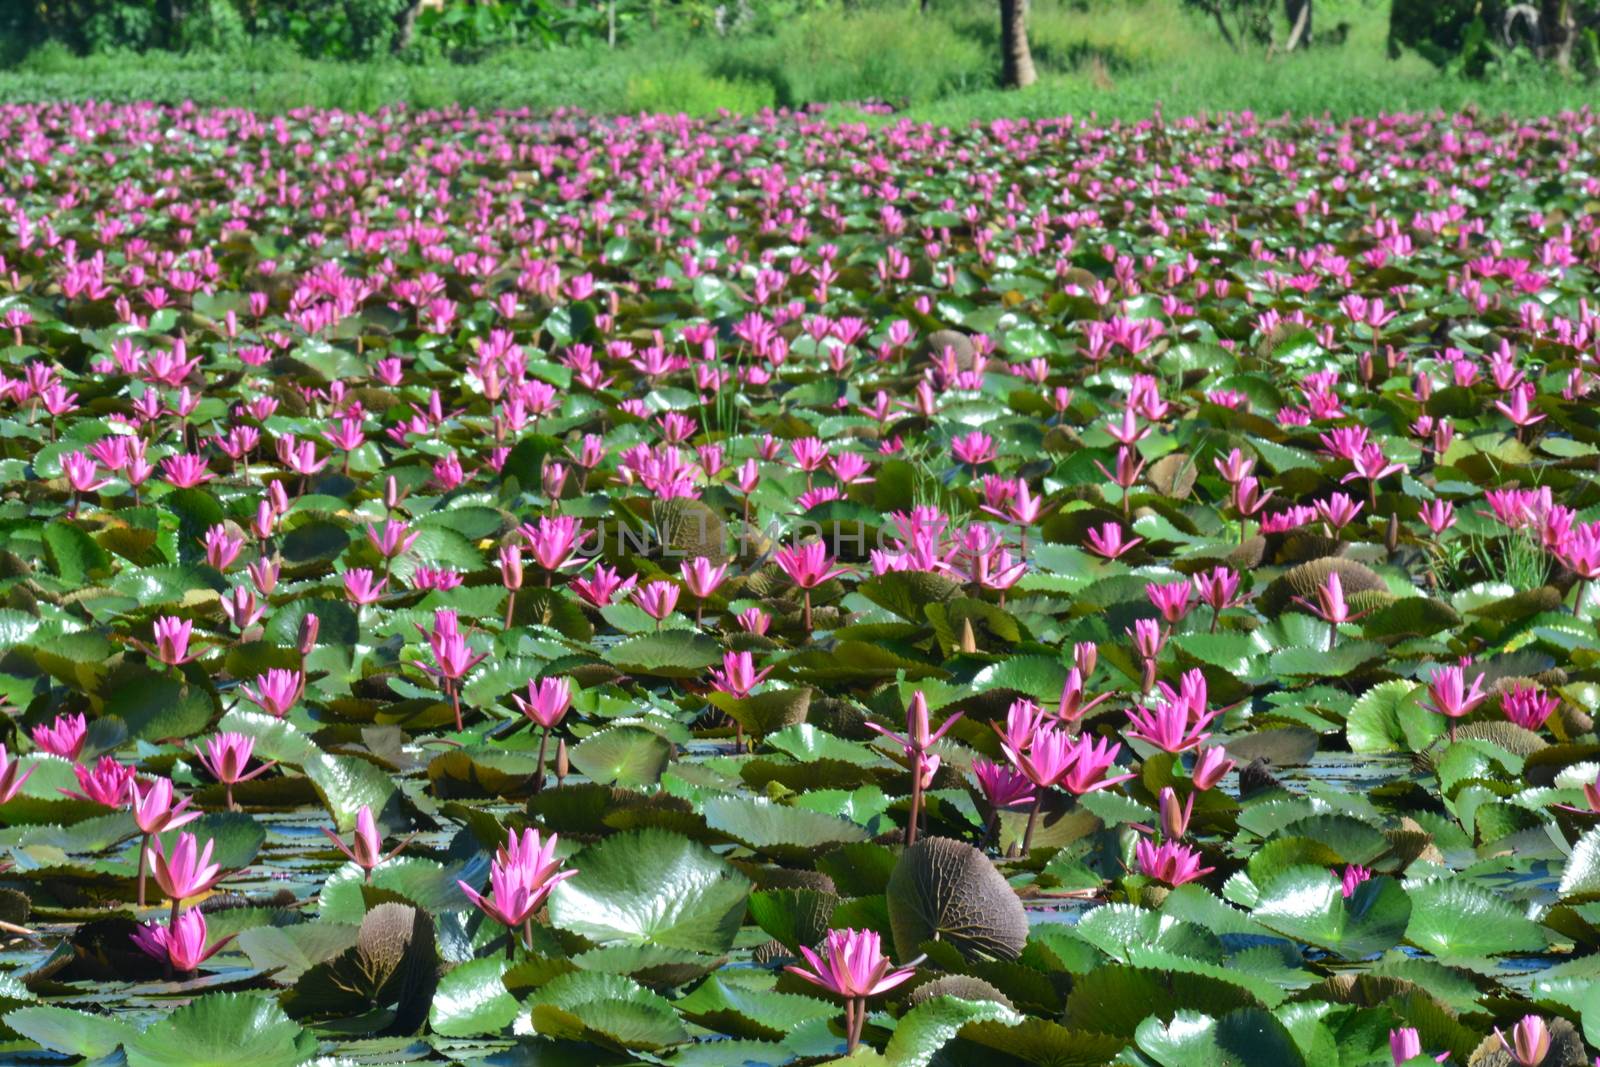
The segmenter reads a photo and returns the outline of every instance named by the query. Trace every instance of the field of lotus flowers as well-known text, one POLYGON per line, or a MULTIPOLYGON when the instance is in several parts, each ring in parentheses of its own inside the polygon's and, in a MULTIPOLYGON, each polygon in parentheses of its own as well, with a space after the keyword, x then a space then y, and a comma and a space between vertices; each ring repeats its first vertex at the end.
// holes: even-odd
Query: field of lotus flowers
POLYGON ((0 1061, 168 1067, 217 1064, 762 1065, 1269 1067, 1591 1065, 1600 1043, 1600 352, 1600 116, 1503 121, 1472 113, 1272 122, 1245 115, 1106 126, 1080 120, 860 127, 791 114, 710 121, 464 112, 291 113, 46 103, 0 110, 0 1061))

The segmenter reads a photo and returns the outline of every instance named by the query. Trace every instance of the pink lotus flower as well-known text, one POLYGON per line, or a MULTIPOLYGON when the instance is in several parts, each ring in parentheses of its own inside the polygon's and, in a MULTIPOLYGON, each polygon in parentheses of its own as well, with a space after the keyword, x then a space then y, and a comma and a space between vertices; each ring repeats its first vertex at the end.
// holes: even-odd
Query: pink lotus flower
POLYGON ((373 870, 399 853, 411 839, 408 837, 387 854, 382 851, 382 841, 369 805, 363 805, 357 813, 356 826, 351 845, 347 846, 337 833, 325 827, 321 830, 341 853, 362 868, 365 880, 369 880, 373 870))
POLYGON ((163 475, 168 482, 177 488, 183 489, 192 488, 211 480, 216 476, 208 470, 208 461, 202 457, 189 454, 178 454, 162 460, 160 465, 163 475))
POLYGON ((150 957, 167 963, 176 974, 184 975, 194 972, 200 965, 233 940, 236 935, 230 934, 207 946, 209 934, 204 912, 192 908, 173 919, 171 928, 152 923, 144 924, 131 936, 136 945, 150 957))
POLYGON ((804 980, 848 1001, 846 1009, 847 1054, 852 1054, 859 1043, 866 1016, 866 1000, 896 988, 911 978, 921 958, 898 970, 883 953, 878 933, 871 930, 842 929, 828 931, 821 955, 802 945, 800 951, 808 966, 786 966, 786 970, 804 980))
POLYGON ((535 681, 529 681, 527 688, 527 699, 514 694, 512 700, 529 720, 547 729, 551 729, 559 725, 571 707, 572 694, 570 681, 564 677, 548 677, 535 681))
POLYGON ((175 789, 170 779, 157 776, 146 785, 131 776, 128 781, 127 796, 137 825, 142 834, 149 836, 159 834, 182 826, 200 817, 200 812, 187 810, 191 802, 187 797, 174 804, 175 789))
POLYGON ((1429 699, 1423 706, 1450 719, 1451 741, 1455 735, 1455 722, 1475 709, 1488 696, 1481 688, 1483 677, 1481 672, 1475 676, 1469 687, 1466 681, 1463 667, 1454 665, 1436 669, 1431 673, 1428 685, 1429 699))
POLYGON ((1110 776, 1106 773, 1114 767, 1122 746, 1105 738, 1098 741, 1085 734, 1078 739, 1075 758, 1056 784, 1061 788, 1076 796, 1107 789, 1136 777, 1133 773, 1110 776))
POLYGON ((723 666, 719 669, 715 668, 710 671, 713 687, 738 699, 745 699, 771 672, 771 667, 756 671, 752 653, 748 651, 728 651, 723 654, 723 666))
POLYGON ((847 573, 847 568, 833 566, 823 542, 811 541, 797 546, 782 548, 775 553, 774 560, 795 585, 809 591, 829 580, 847 573))
POLYGON ((913 786, 910 812, 905 838, 906 845, 915 844, 923 801, 924 779, 930 781, 938 765, 938 757, 929 755, 930 750, 964 714, 957 712, 947 717, 937 730, 930 730, 929 710, 925 694, 919 690, 914 692, 907 708, 907 731, 904 737, 870 721, 866 724, 868 728, 885 736, 899 745, 908 757, 913 774, 913 786))
POLYGON ((951 439, 951 452, 959 462, 975 467, 993 461, 997 456, 994 440, 988 435, 976 430, 951 439))
POLYGON ((414 569, 410 579, 411 588, 422 591, 439 590, 449 590, 463 585, 464 577, 458 572, 449 568, 436 568, 419 564, 414 569))
POLYGON ((1136 860, 1141 874, 1150 879, 1162 882, 1172 887, 1177 887, 1196 880, 1214 871, 1213 867, 1200 867, 1201 857, 1196 849, 1171 841, 1164 841, 1158 845, 1146 838, 1141 837, 1135 845, 1136 860))
POLYGON ((1541 1016, 1530 1014, 1525 1016, 1512 1027, 1512 1037, 1509 1043, 1499 1027, 1495 1027, 1495 1033, 1502 1047, 1520 1067, 1540 1067, 1549 1053, 1551 1045, 1551 1036, 1547 1025, 1541 1016))
POLYGON ((1217 619, 1222 611, 1239 604, 1242 600, 1237 596, 1241 578, 1236 572, 1224 566, 1216 566, 1211 572, 1194 575, 1191 580, 1200 601, 1213 609, 1211 630, 1215 631, 1217 619))
POLYGON ((1215 787, 1237 764, 1227 756, 1226 750, 1220 747, 1195 749, 1195 762, 1190 776, 1197 790, 1205 791, 1215 787))
POLYGON ((207 563, 219 571, 224 571, 236 561, 244 543, 243 538, 232 536, 224 525, 217 524, 208 529, 203 542, 207 563))
POLYGON ((81 494, 95 492, 109 483, 107 479, 99 478, 97 466, 93 458, 80 451, 63 454, 59 460, 62 472, 74 492, 81 494))
POLYGON ((847 573, 845 567, 832 567, 824 543, 813 541, 796 546, 779 549, 774 557, 776 563, 794 583, 804 591, 803 625, 808 634, 812 631, 812 590, 827 581, 847 573))
POLYGON ((244 696, 268 714, 280 719, 298 702, 304 690, 305 677, 301 671, 278 668, 271 668, 267 672, 257 675, 254 683, 241 686, 244 696))
POLYGON ((17 794, 36 768, 32 767, 22 772, 20 758, 13 758, 8 754, 4 745, 0 745, 0 804, 8 803, 17 794))
POLYGON ((369 543, 386 559, 393 559, 403 555, 410 550, 420 536, 421 531, 412 531, 406 523, 387 518, 381 529, 371 523, 366 526, 366 532, 369 543))
POLYGON ((632 598, 635 604, 658 623, 670 616, 675 609, 681 590, 677 584, 667 580, 654 580, 636 589, 632 598))
POLYGON ((703 557, 695 557, 683 562, 680 567, 680 574, 684 587, 695 597, 703 599, 711 597, 724 580, 728 569, 727 565, 712 565, 709 560, 703 557))
POLYGON ((1034 800, 1035 788, 1026 776, 1007 764, 997 763, 980 758, 973 761, 972 768, 980 790, 993 812, 1022 806, 1034 800))
POLYGON ((436 609, 432 630, 424 630, 420 625, 416 628, 428 640, 435 664, 419 664, 422 670, 437 680, 451 700, 458 732, 463 728, 459 684, 472 669, 486 657, 488 653, 474 653, 460 631, 456 613, 448 609, 436 609))
POLYGON ((535 526, 523 526, 518 530, 528 543, 532 557, 541 567, 552 574, 566 567, 573 561, 581 528, 578 519, 568 516, 543 516, 535 526))
POLYGON ((1520 430, 1543 421, 1546 416, 1533 410, 1533 401, 1537 394, 1536 387, 1531 383, 1526 383, 1509 391, 1509 401, 1496 401, 1494 407, 1520 430))
POLYGON ((277 440, 276 447, 280 461, 290 470, 304 478, 321 471, 326 465, 328 460, 317 458, 315 442, 308 440, 300 441, 293 435, 285 435, 277 440))
POLYGON ((767 613, 756 607, 750 607, 736 616, 736 621, 745 632, 761 635, 766 634, 770 628, 772 620, 767 613))
POLYGON ((81 714, 59 716, 49 725, 40 725, 33 728, 31 736, 36 746, 46 752, 74 761, 78 759, 86 742, 87 728, 86 717, 81 714))
POLYGON ((221 598, 220 605, 224 615, 235 628, 242 632, 260 620, 264 613, 264 607, 259 603, 255 594, 248 587, 240 585, 233 588, 221 598))
POLYGON ((1368 868, 1354 864, 1348 864, 1340 876, 1342 895, 1347 899, 1351 897, 1359 886, 1372 878, 1373 872, 1368 868))
MULTIPOLYGON (((519 837, 514 830, 491 864, 490 891, 486 896, 460 880, 458 885, 471 901, 487 915, 512 930, 529 923, 557 884, 578 874, 576 870, 561 870, 564 861, 555 858, 558 836, 552 833, 542 844, 538 831, 529 828, 519 837)), ((525 931, 526 946, 531 950, 531 931, 525 931)))
POLYGON ((1190 793, 1184 802, 1180 803, 1175 790, 1169 786, 1164 786, 1158 795, 1160 828, 1163 836, 1170 840, 1179 840, 1186 836, 1188 826, 1193 813, 1195 793, 1190 793))
POLYGON ((1012 702, 1008 709, 1004 727, 991 722, 991 726, 999 736, 1003 749, 1009 749, 1007 756, 1011 759, 1011 752, 1024 753, 1030 749, 1036 733, 1045 723, 1042 717, 1042 710, 1036 702, 1024 698, 1012 702))
POLYGON ((1421 505, 1419 512, 1421 519, 1436 538, 1445 530, 1455 525, 1456 521, 1454 505, 1445 500, 1436 498, 1421 505))
MULTIPOLYGON (((1407 1027, 1390 1030, 1390 1043, 1391 1055, 1394 1067, 1399 1067, 1424 1054, 1419 1032, 1414 1028, 1407 1027)), ((1443 1063, 1449 1058, 1449 1053, 1441 1053, 1434 1057, 1436 1062, 1443 1063)))
POLYGON ((133 768, 119 763, 114 757, 107 755, 101 757, 91 769, 78 764, 72 768, 80 786, 80 792, 63 789, 59 791, 68 797, 113 808, 120 808, 126 800, 135 772, 133 768))
POLYGON ((1188 580, 1168 584, 1150 583, 1146 585, 1145 590, 1148 598, 1160 613, 1163 619, 1170 624, 1175 624, 1183 619, 1189 611, 1192 588, 1188 580))
POLYGON ((367 606, 380 600, 388 583, 387 579, 377 580, 373 572, 367 568, 352 568, 345 571, 341 577, 346 596, 350 603, 359 606, 367 606))
POLYGON ((1329 572, 1323 585, 1315 589, 1316 604, 1296 595, 1293 600, 1330 625, 1327 648, 1331 652, 1334 648, 1338 626, 1357 620, 1367 615, 1371 611, 1352 612, 1345 599, 1342 588, 1342 580, 1337 572, 1329 572))
POLYGON ((1037 726, 1031 731, 1026 750, 1011 747, 1010 743, 1003 743, 1002 748, 1007 757, 1028 780, 1041 790, 1053 787, 1069 772, 1078 756, 1077 740, 1064 730, 1046 724, 1037 726))
POLYGON ((281 564, 264 558, 247 565, 247 572, 258 593, 262 596, 269 596, 275 590, 281 569, 281 564))
POLYGON ((166 855, 159 840, 154 840, 145 852, 157 883, 167 897, 173 901, 175 913, 180 901, 206 892, 221 879, 220 865, 210 863, 214 842, 208 839, 202 850, 194 834, 184 832, 179 834, 173 845, 170 857, 166 855))
POLYGON ((618 596, 628 595, 637 582, 637 575, 623 579, 617 570, 602 563, 597 562, 591 575, 573 580, 570 587, 582 598, 597 608, 609 606, 618 596))
POLYGON ((1511 686, 1501 694, 1502 710, 1510 722, 1529 730, 1538 731, 1560 705, 1559 699, 1546 694, 1538 688, 1518 684, 1511 686))
POLYGON ((873 930, 829 930, 821 955, 802 946, 800 950, 809 967, 791 965, 784 969, 835 995, 847 998, 865 998, 879 995, 899 986, 914 975, 914 965, 896 970, 882 951, 879 935, 873 930))
POLYGON ((191 621, 172 616, 164 616, 156 620, 153 631, 156 643, 155 654, 159 661, 170 666, 181 665, 193 658, 188 651, 193 625, 191 621))
POLYGON ((246 773, 255 742, 253 737, 234 732, 221 732, 207 739, 203 751, 197 746, 195 751, 202 764, 212 776, 225 786, 227 807, 234 809, 233 786, 238 783, 252 780, 276 765, 276 761, 269 761, 246 773))
POLYGON ((1097 554, 1112 559, 1117 559, 1144 541, 1142 537, 1135 537, 1125 540, 1121 526, 1113 522, 1107 522, 1098 528, 1089 530, 1087 537, 1089 548, 1097 554))
POLYGON ((1069 669, 1058 704, 1056 712, 1058 719, 1071 723, 1077 721, 1111 696, 1109 692, 1089 700, 1085 700, 1084 673, 1077 665, 1069 669))

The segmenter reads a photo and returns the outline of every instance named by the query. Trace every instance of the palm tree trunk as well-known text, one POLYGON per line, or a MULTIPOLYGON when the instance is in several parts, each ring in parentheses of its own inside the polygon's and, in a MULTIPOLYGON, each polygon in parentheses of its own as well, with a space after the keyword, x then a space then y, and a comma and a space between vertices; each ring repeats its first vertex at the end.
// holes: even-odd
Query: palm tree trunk
POLYGON ((1038 80, 1030 50, 1027 33, 1028 0, 1000 0, 1002 43, 1002 84, 1009 88, 1025 88, 1038 80))

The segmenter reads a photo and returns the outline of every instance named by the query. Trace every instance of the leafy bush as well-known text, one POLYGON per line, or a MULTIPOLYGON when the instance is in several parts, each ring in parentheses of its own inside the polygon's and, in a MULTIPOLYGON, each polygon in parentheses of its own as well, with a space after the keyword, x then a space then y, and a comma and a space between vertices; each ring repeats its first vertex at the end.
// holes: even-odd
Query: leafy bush
POLYGON ((1492 57, 1488 44, 1488 26, 1500 26, 1505 14, 1505 4, 1498 0, 1394 0, 1391 9, 1389 42, 1391 49, 1412 48, 1439 68, 1457 62, 1470 72, 1480 73, 1492 57))
POLYGON ((775 97, 771 86, 760 82, 719 77, 709 73, 692 63, 686 61, 660 66, 629 80, 624 100, 628 111, 681 112, 698 116, 711 115, 723 110, 747 115, 774 105, 775 97))
POLYGON ((791 107, 812 102, 882 100, 900 103, 930 101, 957 90, 993 86, 993 51, 980 41, 961 35, 948 20, 922 17, 908 9, 869 9, 851 12, 829 11, 792 23, 764 41, 742 41, 725 49, 713 67, 722 76, 765 81, 773 87, 778 103, 791 107))

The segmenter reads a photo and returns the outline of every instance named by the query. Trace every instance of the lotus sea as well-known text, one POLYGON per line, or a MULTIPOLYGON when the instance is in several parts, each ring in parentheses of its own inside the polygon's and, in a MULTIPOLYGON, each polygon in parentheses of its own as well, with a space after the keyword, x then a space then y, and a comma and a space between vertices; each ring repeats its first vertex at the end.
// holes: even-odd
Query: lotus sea
POLYGON ((941 128, 901 119, 857 126, 803 111, 703 120, 457 110, 287 113, 89 102, 0 108, 0 1061, 19 1064, 805 1065, 1121 1067, 1580 1067, 1600 1052, 1600 243, 1600 118, 1587 110, 1522 121, 1468 111, 1293 120, 1238 114, 1114 124, 1063 118, 941 128))

